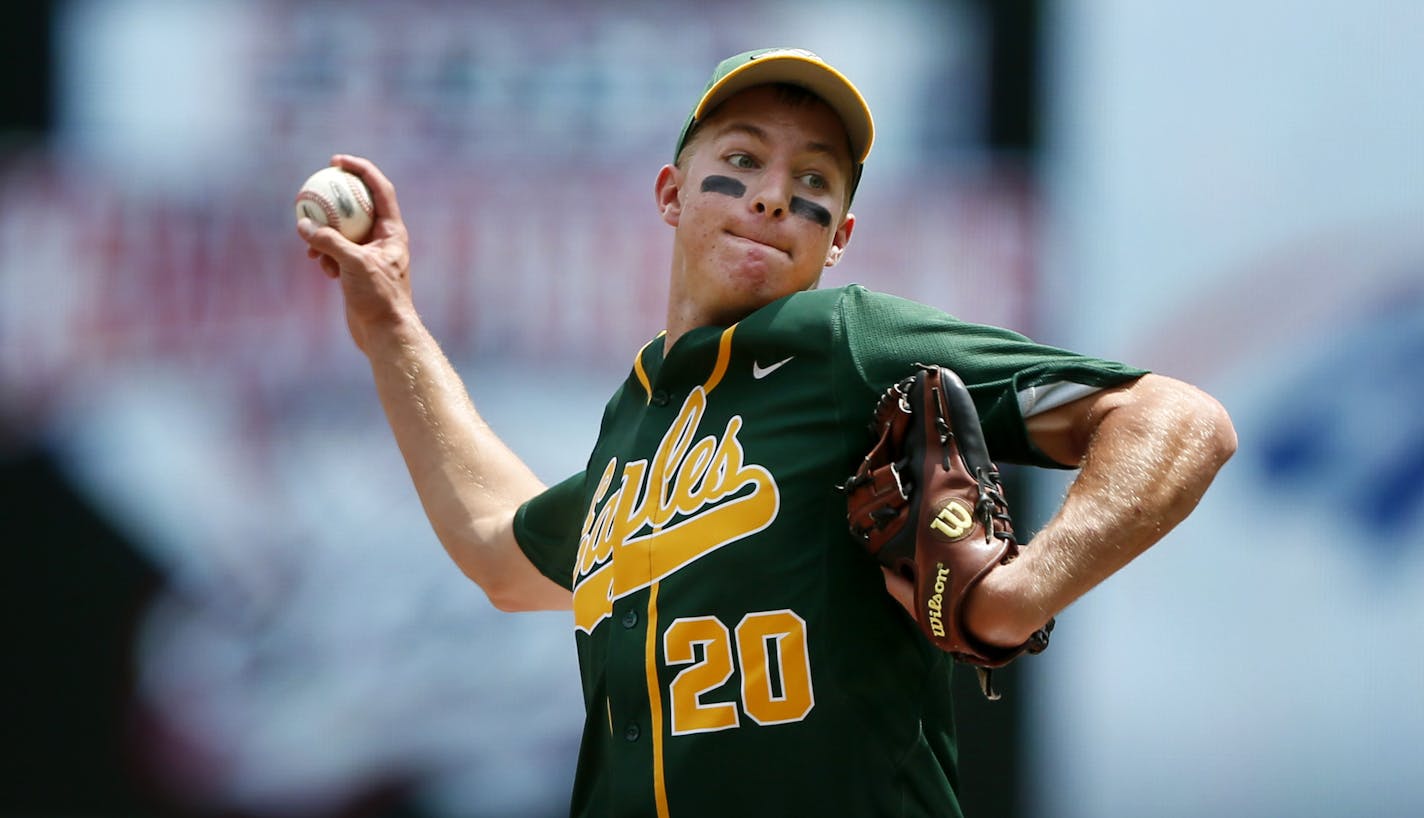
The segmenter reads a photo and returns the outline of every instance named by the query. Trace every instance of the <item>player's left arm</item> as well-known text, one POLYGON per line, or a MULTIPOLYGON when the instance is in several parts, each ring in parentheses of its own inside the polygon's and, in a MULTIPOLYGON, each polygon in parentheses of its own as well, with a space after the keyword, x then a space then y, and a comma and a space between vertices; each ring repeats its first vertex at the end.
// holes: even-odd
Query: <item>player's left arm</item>
POLYGON ((1028 435, 1039 449, 1060 463, 1081 468, 1058 511, 1013 562, 990 573, 966 602, 965 623, 973 633, 994 644, 1017 645, 1066 607, 1157 542, 1192 511, 1215 476, 1236 449, 1236 435, 1229 416, 1218 401, 1192 385, 1151 373, 1122 386, 1107 389, 1028 419, 1028 435))

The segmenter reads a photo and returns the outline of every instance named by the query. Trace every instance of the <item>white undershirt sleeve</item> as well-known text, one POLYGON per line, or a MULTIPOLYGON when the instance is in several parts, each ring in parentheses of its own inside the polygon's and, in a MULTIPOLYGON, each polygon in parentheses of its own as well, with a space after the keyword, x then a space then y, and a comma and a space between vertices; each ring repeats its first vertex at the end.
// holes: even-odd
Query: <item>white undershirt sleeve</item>
POLYGON ((1025 419, 1043 413, 1099 391, 1101 387, 1091 386, 1070 382, 1055 382, 1031 387, 1018 393, 1017 397, 1021 415, 1025 419))

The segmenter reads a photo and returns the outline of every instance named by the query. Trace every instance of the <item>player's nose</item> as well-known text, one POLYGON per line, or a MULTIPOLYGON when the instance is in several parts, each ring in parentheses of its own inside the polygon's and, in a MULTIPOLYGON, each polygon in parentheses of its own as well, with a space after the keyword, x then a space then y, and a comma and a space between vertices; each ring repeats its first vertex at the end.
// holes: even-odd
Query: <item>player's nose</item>
POLYGON ((784 217, 788 211, 790 195, 790 181, 764 177, 754 189, 750 204, 756 213, 778 219, 784 217))

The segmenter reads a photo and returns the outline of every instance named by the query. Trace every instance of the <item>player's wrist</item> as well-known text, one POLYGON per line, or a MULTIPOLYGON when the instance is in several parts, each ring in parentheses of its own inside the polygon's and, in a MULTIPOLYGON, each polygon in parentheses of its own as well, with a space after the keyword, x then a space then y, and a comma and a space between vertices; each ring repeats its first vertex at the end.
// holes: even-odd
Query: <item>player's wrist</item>
POLYGON ((361 317, 348 314, 348 322, 351 333, 359 348, 369 357, 379 357, 393 351, 405 350, 422 343, 431 336, 412 307, 404 309, 394 307, 380 314, 361 317))
POLYGON ((965 601, 963 625, 973 637, 992 646, 1008 648, 1023 644, 1051 618, 1052 614, 1043 610, 1033 592, 1033 584, 1019 560, 991 571, 970 592, 965 601))

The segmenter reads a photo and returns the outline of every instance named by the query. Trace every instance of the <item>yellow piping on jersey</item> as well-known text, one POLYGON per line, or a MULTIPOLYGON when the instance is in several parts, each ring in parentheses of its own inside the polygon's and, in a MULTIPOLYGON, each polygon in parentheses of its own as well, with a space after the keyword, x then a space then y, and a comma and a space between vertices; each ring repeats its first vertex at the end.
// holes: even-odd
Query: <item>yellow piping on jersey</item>
POLYGON ((659 586, 659 582, 653 582, 650 587, 647 616, 647 628, 645 664, 650 703, 651 733, 652 746, 655 806, 658 818, 669 818, 663 755, 663 723, 659 681, 657 672, 658 660, 658 645, 656 636, 658 628, 656 602, 659 586))
POLYGON ((667 330, 663 330, 641 348, 635 357, 634 364, 634 370, 635 374, 645 390, 645 404, 650 402, 652 393, 650 380, 643 365, 642 358, 644 353, 649 346, 659 338, 665 336, 667 330))
POLYGON ((710 394, 723 378, 730 364, 732 336, 737 325, 733 324, 726 329, 721 336, 719 344, 718 357, 713 372, 704 386, 704 392, 710 394))

